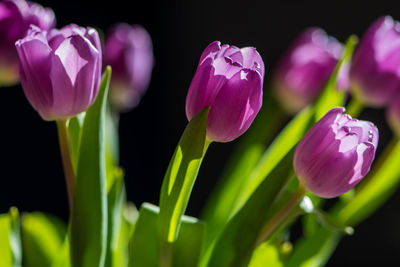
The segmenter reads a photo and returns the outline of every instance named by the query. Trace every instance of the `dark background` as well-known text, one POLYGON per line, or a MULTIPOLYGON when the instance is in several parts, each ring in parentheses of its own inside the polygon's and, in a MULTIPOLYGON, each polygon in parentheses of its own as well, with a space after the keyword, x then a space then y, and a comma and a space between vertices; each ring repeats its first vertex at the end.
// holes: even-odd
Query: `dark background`
MULTIPOLYGON (((40 4, 54 8, 57 18, 57 26, 61 27, 72 22, 84 26, 95 26, 105 30, 114 23, 121 21, 142 24, 150 33, 153 39, 156 64, 150 86, 140 105, 134 110, 121 116, 120 126, 121 164, 125 168, 128 198, 138 206, 145 201, 157 203, 162 179, 172 153, 187 122, 184 109, 186 93, 201 54, 206 45, 215 40, 239 46, 255 46, 263 57, 266 67, 265 83, 271 79, 272 71, 283 52, 299 32, 310 26, 319 26, 343 42, 352 32, 360 36, 373 20, 382 15, 389 14, 400 20, 400 1, 391 3, 383 1, 298 1, 292 4, 281 1, 201 1, 132 1, 114 0, 101 5, 99 1, 70 0, 66 1, 39 0, 40 4)), ((21 211, 42 211, 52 213, 67 221, 68 215, 67 198, 59 150, 55 122, 44 122, 29 105, 20 86, 1 88, 3 101, 0 107, 1 120, 2 164, 0 187, 0 213, 6 212, 11 205, 17 206, 21 211)), ((327 266, 351 266, 355 265, 392 266, 397 261, 400 250, 400 214, 398 206, 400 202, 400 192, 397 192, 377 213, 357 227, 354 235, 343 240, 327 266)), ((213 144, 208 151, 193 192, 187 213, 191 215, 198 215, 236 141, 228 144, 213 144)), ((367 110, 361 115, 379 125, 381 135, 380 150, 391 135, 385 123, 382 110, 367 110)))

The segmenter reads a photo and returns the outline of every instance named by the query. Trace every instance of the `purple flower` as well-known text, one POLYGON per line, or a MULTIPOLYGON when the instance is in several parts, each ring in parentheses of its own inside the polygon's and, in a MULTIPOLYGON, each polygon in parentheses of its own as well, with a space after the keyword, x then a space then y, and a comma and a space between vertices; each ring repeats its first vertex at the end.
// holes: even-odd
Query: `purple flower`
POLYGON ((324 198, 330 198, 338 196, 346 192, 352 188, 368 173, 374 157, 378 142, 378 130, 375 125, 370 122, 353 119, 348 114, 341 114, 346 110, 342 107, 336 107, 331 110, 319 121, 315 124, 300 142, 296 149, 294 159, 294 169, 300 181, 308 190, 317 195, 324 198))
POLYGON ((48 8, 44 8, 37 4, 22 0, 5 0, 0 2, 0 84, 12 84, 18 82, 18 57, 15 48, 15 42, 19 39, 24 37, 31 24, 35 25, 44 30, 47 30, 54 27, 56 23, 54 14, 52 10, 48 8))
POLYGON ((354 94, 365 104, 376 107, 380 107, 389 104, 396 91, 400 90, 400 22, 394 21, 391 17, 387 16, 379 19, 371 25, 362 38, 354 53, 350 70, 350 81, 354 94))
POLYGON ((189 121, 199 112, 206 107, 210 106, 207 125, 207 137, 213 141, 224 142, 230 141, 240 136, 247 130, 257 114, 262 104, 262 89, 264 74, 264 64, 261 57, 258 53, 255 48, 247 47, 240 49, 234 46, 224 45, 221 46, 220 42, 216 41, 209 45, 202 53, 198 67, 190 86, 186 100, 186 115, 189 121))
POLYGON ((149 84, 152 70, 154 65, 153 60, 152 43, 151 38, 147 31, 140 25, 135 25, 131 26, 125 23, 121 23, 114 26, 108 33, 106 37, 104 55, 106 64, 111 66, 113 70, 113 76, 111 80, 110 100, 113 106, 121 110, 127 110, 136 106, 145 92, 149 84))
POLYGON ((316 28, 310 28, 303 32, 295 41, 283 57, 274 76, 274 90, 277 97, 282 106, 290 113, 294 113, 300 110, 307 105, 312 103, 321 92, 334 69, 342 53, 343 47, 336 39, 327 35, 322 29, 316 28))
POLYGON ((99 37, 97 32, 92 28, 84 28, 73 25, 69 25, 59 30, 53 29, 49 31, 42 31, 38 28, 32 25, 26 37, 16 42, 17 50, 20 62, 20 78, 26 96, 31 105, 36 109, 44 120, 61 120, 66 119, 88 109, 97 96, 101 73, 101 50, 99 37))
POLYGON ((387 120, 389 123, 389 124, 396 135, 400 137, 400 91, 399 94, 393 99, 395 100, 391 102, 386 114, 387 120))

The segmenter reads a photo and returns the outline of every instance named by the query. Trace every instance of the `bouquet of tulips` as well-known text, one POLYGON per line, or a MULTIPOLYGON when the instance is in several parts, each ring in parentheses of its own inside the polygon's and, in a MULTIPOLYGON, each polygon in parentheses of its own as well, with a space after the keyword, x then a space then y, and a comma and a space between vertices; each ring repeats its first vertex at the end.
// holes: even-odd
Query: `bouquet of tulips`
POLYGON ((14 207, 0 217, 0 266, 144 267, 149 266, 219 267, 238 266, 323 266, 331 256, 342 237, 353 233, 355 227, 380 207, 399 185, 400 131, 400 23, 388 16, 377 19, 360 40, 355 36, 350 36, 344 45, 317 27, 302 32, 283 57, 268 86, 264 86, 265 67, 261 56, 254 47, 240 48, 215 41, 209 44, 202 53, 186 97, 186 114, 188 121, 165 173, 158 203, 143 203, 138 209, 127 200, 123 171, 119 165, 118 132, 119 114, 133 109, 146 91, 154 64, 150 35, 139 25, 118 24, 106 33, 103 44, 96 29, 72 24, 59 29, 55 28, 55 16, 52 10, 24 0, 2 0, 0 4, 0 86, 7 86, 20 82, 27 99, 43 120, 56 122, 70 208, 68 224, 52 215, 39 212, 21 213, 14 207), (209 146, 215 142, 229 142, 242 136, 232 155, 200 218, 188 217, 185 212, 200 166, 209 146), (374 162, 379 136, 377 127, 371 122, 355 119, 365 107, 387 107, 387 119, 394 132, 394 138, 374 162), (290 228, 299 221, 303 229, 301 238, 291 239, 290 228), (336 198, 328 209, 324 200, 336 198))

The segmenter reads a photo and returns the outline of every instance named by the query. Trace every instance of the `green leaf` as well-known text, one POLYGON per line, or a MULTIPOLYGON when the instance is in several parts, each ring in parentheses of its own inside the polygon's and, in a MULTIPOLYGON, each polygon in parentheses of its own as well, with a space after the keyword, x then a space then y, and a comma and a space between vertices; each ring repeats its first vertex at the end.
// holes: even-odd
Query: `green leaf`
POLYGON ((339 241, 340 232, 328 229, 325 227, 320 227, 311 235, 311 237, 306 239, 304 238, 297 242, 295 246, 294 252, 289 257, 287 262, 285 262, 285 266, 290 267, 312 267, 323 266, 329 258, 332 252, 336 247, 339 241))
POLYGON ((217 267, 224 267, 233 266, 238 267, 243 266, 247 266, 249 262, 258 238, 258 234, 270 216, 270 212, 271 206, 276 199, 279 193, 284 186, 289 181, 292 170, 292 165, 294 148, 282 158, 265 178, 246 202, 231 219, 226 226, 213 247, 210 259, 207 266, 207 256, 210 251, 207 251, 202 262, 202 266, 217 267))
POLYGON ((96 100, 86 114, 82 130, 81 142, 79 152, 79 159, 77 168, 75 192, 72 212, 71 216, 70 247, 71 260, 72 266, 89 267, 100 267, 104 266, 107 236, 107 203, 106 186, 104 133, 106 105, 108 90, 111 74, 111 68, 107 67, 101 82, 98 95, 96 100))
POLYGON ((22 267, 22 249, 20 233, 20 223, 18 210, 14 207, 11 207, 9 213, 0 215, 0 262, 2 266, 9 267, 22 267))
POLYGON ((357 36, 351 35, 347 40, 345 46, 341 59, 338 62, 325 87, 325 88, 319 97, 315 105, 316 117, 316 121, 323 117, 329 110, 337 106, 344 106, 345 96, 346 92, 337 90, 336 87, 339 71, 342 65, 350 61, 353 51, 355 47, 358 42, 357 36))
POLYGON ((238 201, 238 197, 243 189, 247 187, 250 182, 250 174, 263 154, 268 143, 270 142, 278 128, 284 123, 286 116, 284 112, 280 110, 279 106, 270 92, 272 90, 267 90, 264 95, 263 106, 252 125, 242 138, 239 144, 233 152, 223 173, 205 206, 202 217, 207 223, 206 246, 210 244, 220 230, 226 223, 232 214, 235 207, 238 201))
POLYGON ((37 212, 33 212, 35 213, 23 214, 22 219, 22 234, 23 258, 24 266, 28 267, 30 266, 34 267, 39 266, 43 267, 52 266, 59 254, 67 234, 67 229, 65 223, 53 216, 37 212))
MULTIPOLYGON (((130 244, 130 256, 129 267, 153 267, 159 267, 158 239, 157 231, 159 216, 159 209, 157 206, 147 203, 143 203, 139 213, 139 217, 130 244)), ((198 266, 204 235, 204 224, 195 218, 183 215, 181 221, 181 227, 177 239, 173 245, 173 259, 172 266, 177 267, 198 266)))
POLYGON ((19 213, 17 208, 13 207, 11 207, 9 212, 10 220, 10 236, 9 234, 10 241, 10 245, 12 250, 13 258, 13 267, 18 267, 22 266, 22 247, 21 240, 20 227, 21 229, 20 222, 20 218, 19 213))
POLYGON ((302 138, 314 121, 314 114, 313 110, 309 108, 305 108, 294 118, 291 121, 281 132, 271 145, 265 152, 255 167, 248 180, 246 187, 242 188, 241 193, 237 197, 237 203, 233 212, 235 213, 247 200, 277 165, 287 154, 302 138))
POLYGON ((107 247, 105 265, 110 267, 115 266, 122 266, 120 265, 116 265, 116 262, 123 262, 123 260, 117 258, 123 256, 123 254, 119 254, 119 243, 121 231, 122 223, 123 210, 126 197, 122 170, 118 169, 115 169, 114 174, 114 178, 112 179, 114 183, 111 187, 108 194, 108 224, 107 247))
POLYGON ((109 105, 107 105, 106 117, 105 146, 106 171, 107 181, 107 193, 114 184, 115 172, 116 168, 118 168, 119 164, 119 147, 118 124, 119 119, 117 114, 113 114, 111 109, 109 105))
POLYGON ((82 112, 82 113, 72 118, 68 121, 68 131, 70 147, 71 155, 71 160, 74 168, 74 172, 76 173, 77 165, 78 165, 79 149, 81 137, 81 132, 85 116, 85 112, 82 112))
POLYGON ((266 242, 265 242, 259 246, 254 252, 251 259, 249 266, 250 267, 263 267, 267 266, 270 267, 282 267, 284 266, 282 261, 280 260, 279 249, 275 246, 266 242))
MULTIPOLYGON (((160 201, 160 222, 159 226, 160 242, 167 245, 175 241, 179 230, 179 225, 181 218, 186 208, 189 197, 200 167, 202 160, 211 141, 206 138, 206 128, 209 108, 205 108, 190 121, 183 134, 173 155, 164 178, 161 190, 160 201)), ((165 251, 162 247, 161 251, 165 251)))

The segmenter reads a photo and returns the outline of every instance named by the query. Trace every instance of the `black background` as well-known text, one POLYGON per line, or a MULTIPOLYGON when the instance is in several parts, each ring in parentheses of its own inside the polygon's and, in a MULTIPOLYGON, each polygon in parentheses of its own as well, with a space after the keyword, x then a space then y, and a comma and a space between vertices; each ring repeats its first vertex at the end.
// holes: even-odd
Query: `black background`
MULTIPOLYGON (((113 0, 101 5, 99 1, 62 1, 40 0, 39 3, 53 8, 57 17, 57 26, 61 27, 72 22, 84 26, 95 26, 105 30, 114 23, 121 21, 142 24, 150 33, 153 39, 156 64, 148 91, 137 108, 121 116, 120 126, 121 164, 125 168, 128 198, 138 206, 144 201, 158 203, 158 196, 163 175, 176 144, 187 122, 184 109, 186 93, 201 54, 206 45, 215 40, 239 46, 255 46, 263 57, 266 67, 265 83, 271 79, 272 71, 283 52, 300 31, 309 26, 319 26, 343 42, 352 32, 360 36, 373 20, 382 15, 389 14, 400 20, 400 2, 334 1, 298 1, 291 3, 283 1, 184 1, 133 1, 113 0)), ((17 206, 21 211, 41 211, 53 213, 67 221, 68 215, 67 198, 59 150, 55 122, 44 122, 30 106, 19 86, 0 89, 2 93, 1 115, 1 151, 0 212, 6 212, 11 205, 17 206)), ((327 266, 352 266, 357 265, 394 266, 400 249, 400 212, 398 206, 400 202, 400 192, 397 192, 377 213, 357 227, 354 236, 344 238, 327 266)), ((193 192, 187 213, 191 215, 198 215, 236 141, 226 144, 213 144, 208 151, 193 192)), ((369 119, 379 126, 381 136, 380 149, 384 146, 391 134, 384 121, 383 111, 366 109, 360 117, 369 119)))

